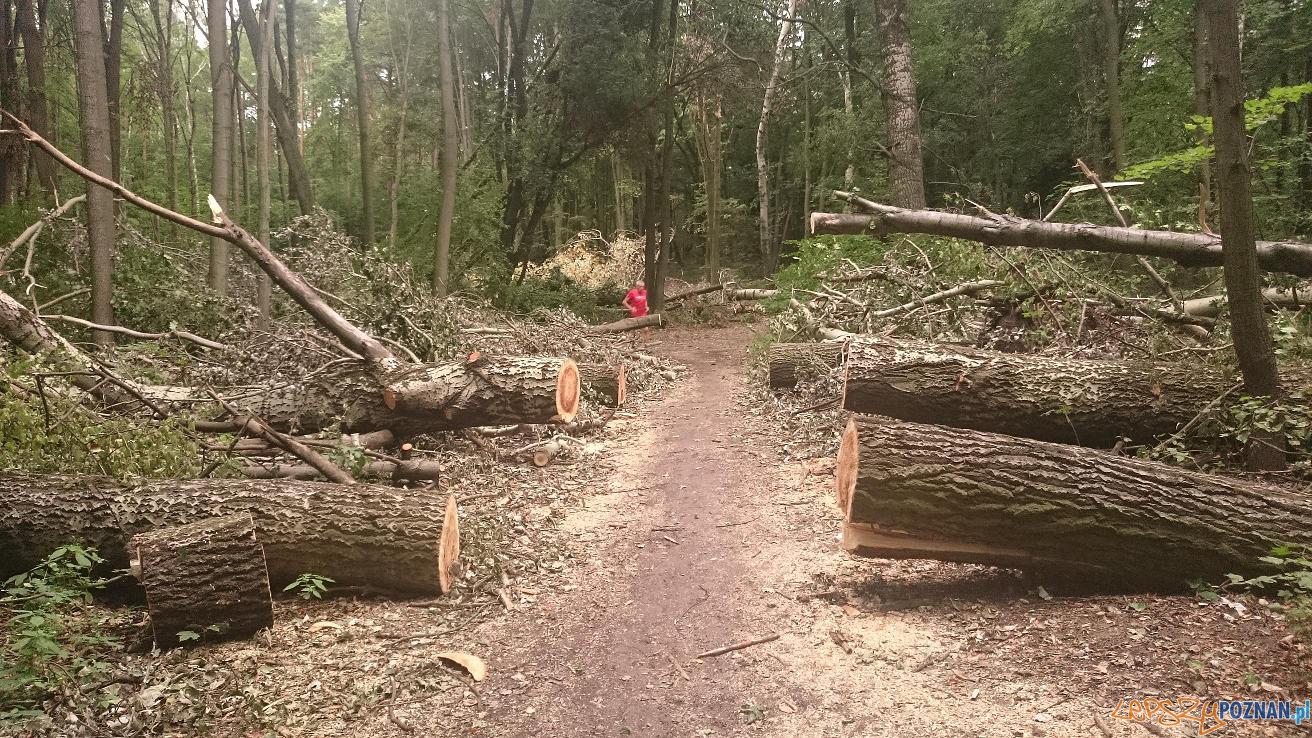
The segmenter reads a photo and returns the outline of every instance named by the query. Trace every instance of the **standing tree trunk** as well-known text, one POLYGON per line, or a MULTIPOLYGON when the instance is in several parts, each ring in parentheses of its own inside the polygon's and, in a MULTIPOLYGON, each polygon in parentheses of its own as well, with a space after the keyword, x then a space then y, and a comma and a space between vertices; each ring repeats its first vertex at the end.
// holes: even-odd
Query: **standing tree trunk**
MULTIPOLYGON (((156 69, 155 85, 162 112, 162 135, 164 147, 166 172, 166 201, 170 210, 178 210, 177 154, 177 134, 178 124, 175 101, 176 97, 176 87, 173 75, 173 39, 174 17, 170 6, 161 7, 161 0, 150 0, 149 5, 155 38, 154 60, 156 69)), ((177 224, 170 224, 170 232, 176 236, 177 224)))
MULTIPOLYGON (((0 106, 16 111, 22 111, 18 98, 19 93, 17 70, 17 44, 13 36, 14 25, 12 0, 0 0, 0 106)), ((21 140, 11 136, 0 138, 0 206, 10 204, 20 189, 20 181, 27 167, 23 158, 26 149, 21 140)))
MULTIPOLYGON (((1196 13, 1194 21, 1194 114, 1205 117, 1211 116, 1209 51, 1207 44, 1207 21, 1202 13, 1196 13)), ((1205 158, 1198 166, 1199 201, 1200 220, 1203 226, 1207 225, 1206 215, 1210 206, 1212 186, 1211 161, 1205 158)), ((1204 126, 1199 126, 1197 133, 1200 145, 1206 146, 1209 142, 1209 136, 1204 126)))
MULTIPOLYGON (((1236 0, 1201 0, 1200 5, 1208 21, 1208 44, 1211 54, 1213 129, 1216 151, 1225 287, 1230 310, 1234 348, 1247 392, 1252 397, 1273 401, 1280 397, 1281 390, 1272 339, 1262 304, 1246 136, 1244 124, 1244 98, 1240 68, 1239 23, 1236 0)), ((1279 470, 1285 467, 1285 438, 1277 433, 1255 431, 1249 442, 1247 463, 1251 470, 1279 470)))
MULTIPOLYGON (((49 124, 49 107, 46 91, 44 53, 44 24, 39 25, 34 0, 17 0, 15 11, 15 23, 24 48, 24 59, 28 83, 28 103, 27 112, 29 125, 38 134, 53 141, 49 124)), ((47 194, 53 196, 56 190, 54 163, 46 152, 32 148, 32 155, 39 182, 47 194)))
POLYGON ((1124 167, 1126 159, 1126 151, 1119 70, 1120 54, 1120 26, 1117 13, 1116 0, 1099 0, 1099 15, 1102 27, 1103 55, 1103 73, 1106 90, 1108 125, 1111 152, 1110 171, 1113 175, 1124 167))
MULTIPOLYGON (((226 0, 208 0, 207 32, 212 96, 212 156, 211 193, 225 209, 231 206, 232 149, 234 136, 232 108, 233 90, 233 71, 230 63, 227 38, 226 0)), ((211 237, 208 283, 210 289, 222 296, 227 293, 229 246, 225 240, 211 237)))
POLYGON ((708 281, 717 282, 720 265, 721 235, 721 175, 723 166, 722 145, 722 120, 721 97, 718 92, 699 91, 694 105, 693 114, 697 131, 694 138, 702 171, 705 203, 705 264, 708 281))
POLYGON ((284 0, 284 15, 286 39, 286 77, 285 81, 286 101, 286 114, 289 121, 293 123, 290 139, 294 140, 297 153, 301 153, 300 138, 300 125, 299 57, 296 36, 296 24, 295 19, 296 11, 295 0, 284 0))
MULTIPOLYGON (((272 38, 275 0, 263 0, 261 26, 260 49, 256 54, 257 70, 256 163, 259 207, 257 236, 261 243, 268 244, 270 235, 271 194, 270 190, 271 142, 271 129, 268 100, 270 91, 272 38)), ((268 331, 272 321, 272 284, 268 274, 261 270, 257 277, 257 288, 256 303, 258 311, 257 330, 268 331)))
POLYGON ((116 181, 122 181, 121 152, 121 79, 122 57, 122 33, 124 20, 125 0, 110 0, 109 7, 110 11, 109 26, 105 31, 104 46, 107 97, 113 177, 116 181))
POLYGON ((439 76, 442 111, 441 206, 438 222, 434 255, 435 259, 433 277, 434 294, 439 297, 445 296, 449 290, 450 243, 456 203, 457 173, 459 150, 459 129, 455 101, 455 77, 453 71, 453 51, 451 47, 450 0, 438 0, 437 9, 439 76))
POLYGON ((884 74, 883 99, 885 110, 889 157, 889 170, 892 189, 892 201, 897 207, 925 208, 925 197, 918 102, 913 68, 911 39, 907 17, 906 0, 878 0, 876 5, 884 58, 884 74))
MULTIPOLYGON (((112 177, 112 153, 105 64, 99 3, 95 0, 74 0, 74 12, 78 92, 83 159, 88 170, 105 177, 112 177)), ((102 325, 112 325, 114 321, 112 302, 113 265, 115 241, 114 202, 111 191, 97 185, 87 184, 87 229, 92 271, 92 321, 102 325)), ((93 331, 93 339, 98 345, 108 346, 114 343, 113 334, 106 331, 93 331)))
POLYGON ((792 34, 799 0, 788 0, 785 18, 781 20, 774 50, 771 72, 766 85, 756 135, 755 152, 757 172, 757 189, 759 212, 759 231, 762 266, 766 273, 774 272, 777 255, 774 243, 774 234, 770 217, 770 194, 767 144, 768 123, 777 89, 787 40, 792 34))
MULTIPOLYGON (((393 156, 392 178, 388 186, 390 204, 388 238, 388 247, 395 249, 398 236, 399 222, 399 197, 400 185, 405 169, 405 142, 407 130, 410 81, 409 73, 413 36, 413 28, 407 16, 401 15, 401 22, 405 34, 403 51, 398 55, 396 39, 396 22, 389 23, 389 43, 394 67, 397 71, 397 85, 399 89, 399 114, 393 156)), ((390 18, 397 14, 389 2, 386 7, 386 15, 390 18)))
POLYGON ((347 32, 351 50, 355 82, 355 97, 359 143, 363 212, 362 237, 366 244, 374 242, 374 165, 371 149, 371 126, 369 114, 369 103, 360 38, 360 0, 346 0, 347 32))
POLYGON ((855 0, 845 0, 843 7, 844 13, 845 47, 847 68, 839 72, 843 91, 844 118, 846 127, 845 138, 847 143, 846 152, 846 164, 844 174, 845 189, 851 190, 855 184, 856 170, 855 165, 856 127, 857 123, 855 113, 852 73, 859 62, 859 53, 857 48, 855 0))
POLYGON ((666 37, 667 64, 664 77, 663 110, 663 134, 660 167, 660 185, 658 202, 660 210, 660 248, 654 276, 655 280, 647 285, 653 312, 661 312, 664 308, 664 286, 673 249, 676 230, 673 215, 672 187, 675 128, 675 88, 673 82, 677 44, 677 28, 679 0, 669 0, 669 10, 666 37))

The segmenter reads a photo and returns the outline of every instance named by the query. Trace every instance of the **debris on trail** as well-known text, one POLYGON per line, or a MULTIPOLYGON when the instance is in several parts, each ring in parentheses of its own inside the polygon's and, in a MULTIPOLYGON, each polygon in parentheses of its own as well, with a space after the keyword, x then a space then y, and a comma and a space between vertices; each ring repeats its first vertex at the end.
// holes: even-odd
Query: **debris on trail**
POLYGON ((778 633, 713 649, 698 654, 693 658, 698 659, 708 658, 721 655, 737 651, 754 646, 774 641, 781 637, 778 633))

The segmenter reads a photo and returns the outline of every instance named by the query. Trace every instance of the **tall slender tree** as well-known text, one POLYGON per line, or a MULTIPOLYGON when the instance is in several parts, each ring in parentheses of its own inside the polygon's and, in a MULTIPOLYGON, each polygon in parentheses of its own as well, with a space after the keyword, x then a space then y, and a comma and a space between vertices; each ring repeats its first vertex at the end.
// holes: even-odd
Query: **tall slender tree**
POLYGON ((453 72, 449 0, 437 0, 437 43, 442 116, 441 184, 442 196, 437 228, 434 259, 433 285, 435 294, 440 297, 446 295, 449 289, 450 244, 456 203, 457 171, 459 152, 459 126, 456 109, 455 76, 453 72))
MULTIPOLYGON (((26 69, 28 101, 27 112, 29 124, 35 132, 52 141, 57 141, 50 128, 50 110, 46 91, 44 38, 45 34, 45 23, 39 21, 34 0, 16 0, 15 13, 15 25, 23 43, 24 65, 26 69)), ((32 157, 40 184, 49 196, 55 197, 56 191, 54 163, 46 152, 33 149, 32 157)))
POLYGON ((374 164, 371 147, 372 134, 368 92, 360 37, 361 9, 361 0, 345 0, 348 38, 351 51, 355 82, 355 94, 354 101, 356 106, 363 210, 362 237, 366 243, 374 242, 374 164))
MULTIPOLYGON (((234 81, 227 37, 227 0, 208 0, 207 15, 207 35, 210 72, 212 109, 211 193, 224 208, 231 208, 232 153, 234 138, 234 126, 233 103, 234 81)), ((211 238, 208 283, 210 289, 220 294, 226 294, 228 283, 228 243, 221 238, 211 238)))
MULTIPOLYGON (((1282 394, 1272 338, 1263 305, 1256 247, 1248 147, 1244 115, 1245 108, 1240 62, 1239 17, 1236 0, 1200 0, 1200 7, 1206 16, 1211 64, 1211 99, 1217 167, 1216 176, 1220 205, 1224 281, 1230 314, 1234 349, 1248 395, 1268 401, 1276 401, 1282 394)), ((1250 438, 1246 459, 1250 470, 1279 470, 1285 468, 1285 439, 1281 434, 1258 429, 1250 438)))
POLYGON ((1120 73, 1121 33, 1116 0, 1099 0, 1099 18, 1101 25, 1103 73, 1106 92, 1110 155, 1109 167, 1113 175, 1125 166, 1126 152, 1120 73))
MULTIPOLYGON (((100 8, 98 0, 74 0, 75 48, 83 164, 94 173, 109 177, 113 175, 109 110, 100 8)), ((112 193, 107 189, 87 183, 87 230, 92 272, 92 321, 99 324, 111 326, 114 322, 112 295, 115 237, 114 202, 112 193)), ((114 333, 97 330, 93 332, 93 341, 102 346, 112 345, 114 333)))
POLYGON ((907 16, 907 0, 877 0, 876 7, 883 52, 884 80, 882 95, 885 111, 890 176, 893 202, 897 207, 924 208, 925 198, 919 108, 912 55, 912 45, 907 16))
MULTIPOLYGON (((272 73, 272 51, 276 0, 262 0, 261 39, 256 57, 257 82, 256 97, 257 112, 256 123, 256 163, 258 198, 258 210, 257 237, 263 243, 268 244, 270 235, 271 203, 270 170, 272 158, 271 140, 272 136, 269 108, 270 80, 272 73)), ((268 274, 260 269, 257 280, 256 302, 258 317, 257 328, 268 331, 272 322, 272 285, 268 274)))
POLYGON ((779 19, 779 28, 773 52, 770 74, 766 82, 757 126, 755 149, 757 175, 758 221, 762 267, 767 272, 773 272, 777 261, 777 251, 774 227, 771 220, 770 207, 771 196, 768 152, 767 148, 769 122, 778 88, 788 40, 793 33, 799 0, 788 0, 785 15, 779 19))

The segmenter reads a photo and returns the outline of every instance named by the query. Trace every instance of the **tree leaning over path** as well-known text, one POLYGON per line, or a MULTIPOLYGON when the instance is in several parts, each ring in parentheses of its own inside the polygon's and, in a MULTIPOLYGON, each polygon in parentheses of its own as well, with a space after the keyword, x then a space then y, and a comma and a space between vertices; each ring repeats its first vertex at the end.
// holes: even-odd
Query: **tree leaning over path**
MULTIPOLYGON (((1224 278, 1231 319, 1234 348, 1247 393, 1256 398, 1274 400, 1282 396, 1273 343, 1261 296, 1261 273, 1258 266, 1247 141, 1244 124, 1244 98, 1240 68, 1239 23, 1236 0, 1202 0, 1198 9, 1206 14, 1211 55, 1211 88, 1223 248, 1224 278)), ((1256 431, 1249 442, 1247 463, 1250 470, 1279 470, 1285 468, 1285 438, 1277 433, 1256 431)))

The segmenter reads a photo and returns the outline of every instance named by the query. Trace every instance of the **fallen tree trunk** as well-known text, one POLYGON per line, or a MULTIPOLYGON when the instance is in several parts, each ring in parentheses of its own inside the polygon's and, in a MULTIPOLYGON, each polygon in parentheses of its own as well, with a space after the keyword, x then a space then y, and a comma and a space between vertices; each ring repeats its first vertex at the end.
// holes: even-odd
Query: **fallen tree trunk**
MULTIPOLYGON (((397 462, 381 460, 369 462, 357 471, 357 476, 368 478, 398 482, 439 481, 442 468, 439 463, 431 460, 411 459, 397 462)), ((323 479, 325 475, 313 466, 306 464, 274 464, 270 465, 248 464, 238 470, 241 475, 250 479, 290 479, 308 481, 315 481, 323 479)))
POLYGON ((725 295, 728 300, 739 301, 765 299, 773 297, 780 292, 776 289, 746 288, 744 289, 725 289, 725 295))
MULTIPOLYGON (((849 345, 841 407, 854 412, 877 414, 914 422, 927 422, 1055 442, 1110 448, 1121 436, 1142 443, 1171 433, 1200 413, 1214 399, 1229 391, 1240 379, 1196 364, 1082 360, 1008 353, 901 339, 859 337, 849 345)), ((1301 380, 1290 377, 1291 387, 1301 380)))
POLYGON ((668 306, 675 302, 690 298, 696 296, 708 294, 724 289, 724 284, 713 284, 711 285, 688 289, 665 297, 665 304, 668 306))
POLYGON ((559 440, 551 440, 535 450, 532 456, 532 462, 535 466, 540 468, 545 467, 551 463, 564 449, 565 443, 559 440))
POLYGON ((844 430, 837 466, 836 494, 847 518, 843 544, 852 553, 887 558, 922 558, 979 563, 1035 570, 1053 578, 1123 588, 1183 589, 1190 577, 1216 582, 1228 574, 1255 575, 1272 569, 1259 560, 1278 544, 1312 544, 1312 497, 1274 485, 1192 472, 1160 463, 1112 455, 1088 449, 991 434, 856 415, 844 430))
POLYGON ((619 333, 637 329, 654 327, 659 328, 664 327, 665 323, 661 313, 656 313, 638 317, 631 317, 609 323, 593 326, 591 330, 597 333, 619 333))
MULTIPOLYGON (((1269 308, 1292 309, 1297 310, 1312 304, 1312 287, 1299 287, 1295 288, 1281 287, 1279 288, 1266 288, 1261 291, 1263 301, 1269 308)), ((1186 300, 1183 304, 1184 312, 1188 315, 1205 318, 1218 316, 1226 306, 1228 300, 1224 294, 1186 300)))
MULTIPOLYGON (((1214 235, 1145 230, 1133 228, 1041 222, 1001 215, 982 217, 928 210, 909 210, 871 202, 845 192, 835 191, 834 195, 872 212, 868 214, 813 213, 810 225, 814 234, 833 234, 922 233, 971 240, 991 245, 1121 253, 1170 259, 1187 267, 1222 266, 1220 238, 1214 235)), ((1312 276, 1312 245, 1296 242, 1257 242, 1259 264, 1266 271, 1312 276)))
POLYGON ((134 557, 145 592, 155 644, 161 649, 249 637, 273 624, 272 600, 264 550, 256 537, 253 517, 247 512, 137 534, 132 540, 134 557))
POLYGON ((270 582, 277 588, 287 584, 305 572, 326 576, 343 585, 359 585, 392 592, 429 594, 438 592, 438 544, 443 517, 441 500, 431 491, 357 484, 348 485, 278 480, 171 480, 124 484, 108 478, 0 474, 0 573, 0 579, 31 568, 58 546, 77 541, 96 547, 112 569, 128 567, 128 544, 133 534, 239 513, 250 513, 267 557, 270 582))
POLYGON ((828 372, 842 365, 846 352, 846 341, 828 341, 812 343, 772 343, 767 351, 768 383, 772 389, 791 389, 804 377, 828 372))
POLYGON ((383 405, 398 421, 385 427, 417 432, 411 422, 431 425, 435 419, 451 428, 459 428, 520 423, 569 423, 577 413, 580 396, 580 379, 577 365, 571 359, 539 358, 504 358, 493 360, 473 354, 465 363, 457 365, 410 367, 386 378, 382 394, 383 405))
POLYGON ((591 389, 599 395, 608 407, 619 407, 623 405, 626 397, 626 372, 623 364, 582 364, 578 366, 580 380, 583 386, 591 389))

